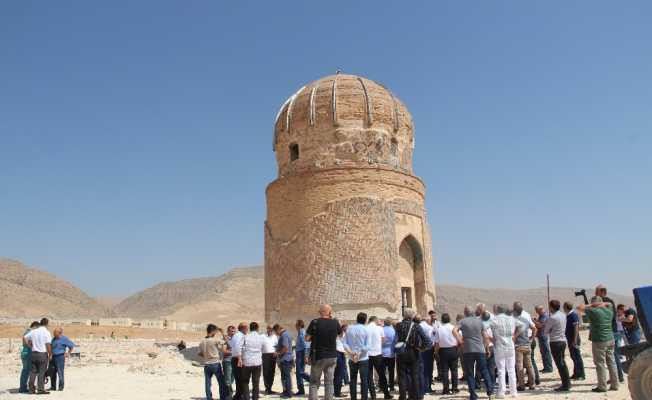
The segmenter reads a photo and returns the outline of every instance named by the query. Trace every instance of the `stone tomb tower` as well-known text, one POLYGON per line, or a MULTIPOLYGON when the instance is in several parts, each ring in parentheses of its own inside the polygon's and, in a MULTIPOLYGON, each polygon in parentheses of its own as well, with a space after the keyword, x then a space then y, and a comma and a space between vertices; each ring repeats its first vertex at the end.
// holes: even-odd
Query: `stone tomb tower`
POLYGON ((432 271, 431 243, 424 205, 425 188, 423 182, 413 174, 414 127, 408 109, 385 87, 368 79, 351 75, 337 74, 320 79, 301 88, 283 104, 275 120, 273 145, 278 165, 278 178, 266 187, 267 217, 265 224, 265 309, 267 321, 291 323, 298 318, 309 320, 315 317, 319 303, 327 303, 333 306, 335 317, 354 320, 358 310, 382 317, 400 315, 402 307, 413 307, 423 314, 435 304, 435 293, 432 271))

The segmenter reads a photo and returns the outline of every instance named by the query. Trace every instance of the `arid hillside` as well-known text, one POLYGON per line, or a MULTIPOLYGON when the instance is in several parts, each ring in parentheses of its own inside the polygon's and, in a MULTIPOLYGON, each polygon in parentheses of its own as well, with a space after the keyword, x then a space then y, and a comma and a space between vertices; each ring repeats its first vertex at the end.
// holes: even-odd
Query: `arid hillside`
MULTIPOLYGON (((218 277, 202 278, 162 283, 133 295, 124 300, 113 309, 117 315, 138 318, 167 318, 179 321, 202 323, 213 321, 221 324, 243 320, 264 320, 264 274, 262 266, 261 267, 236 268, 218 277)), ((510 303, 516 300, 521 300, 529 311, 537 304, 546 304, 546 288, 526 289, 522 290, 470 288, 450 285, 437 285, 438 312, 451 312, 453 319, 457 313, 461 313, 465 304, 474 305, 480 301, 487 304, 510 303)), ((551 297, 564 301, 568 300, 578 304, 582 299, 574 297, 574 288, 551 288, 551 297)), ((633 299, 614 294, 613 300, 631 305, 633 299)))
POLYGON ((49 273, 34 268, 30 268, 18 261, 4 258, 0 258, 0 317, 27 317, 48 316, 56 318, 83 317, 103 317, 111 314, 110 309, 102 305, 75 286, 49 273))
POLYGON ((117 315, 135 318, 163 318, 179 321, 203 323, 209 321, 221 323, 236 321, 241 319, 262 321, 264 313, 263 267, 249 268, 236 268, 218 277, 200 278, 161 283, 130 296, 115 306, 114 310, 117 315))

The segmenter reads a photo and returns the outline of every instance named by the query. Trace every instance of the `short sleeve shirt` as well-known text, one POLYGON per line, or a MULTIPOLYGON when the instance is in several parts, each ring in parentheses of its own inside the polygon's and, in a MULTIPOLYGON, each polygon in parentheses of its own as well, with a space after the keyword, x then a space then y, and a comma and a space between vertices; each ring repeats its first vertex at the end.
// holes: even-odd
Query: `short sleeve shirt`
POLYGON ((33 330, 32 330, 24 336, 26 339, 31 340, 32 344, 32 352, 39 352, 43 353, 47 352, 47 344, 51 344, 52 338, 50 333, 46 327, 42 326, 38 328, 33 330))
POLYGON ((574 340, 575 327, 580 324, 580 320, 577 312, 573 311, 567 314, 566 323, 565 333, 568 344, 572 344, 574 340))
MULTIPOLYGON (((511 316, 504 314, 500 314, 493 319, 491 323, 491 327, 494 339, 495 345, 494 347, 496 354, 509 355, 514 354, 514 343, 512 338, 517 329, 517 325, 522 326, 523 324, 519 322, 511 316)), ((526 330, 525 327, 519 328, 520 329, 526 330)))
POLYGON ((529 345, 530 343, 529 333, 534 324, 529 315, 524 312, 517 317, 514 318, 521 323, 523 327, 520 331, 516 339, 515 344, 517 346, 522 346, 529 345))
POLYGON ((207 337, 202 340, 199 345, 200 350, 202 355, 204 365, 210 365, 215 364, 220 362, 222 355, 220 349, 225 343, 217 338, 213 337, 207 337))
POLYGON ((293 358, 292 353, 292 340, 289 333, 288 334, 287 330, 282 332, 281 336, 279 338, 277 346, 277 351, 279 351, 286 346, 288 351, 281 356, 281 361, 292 361, 293 358))
POLYGON ((340 325, 337 319, 327 318, 319 318, 311 321, 306 332, 311 338, 311 351, 314 355, 316 360, 318 360, 337 357, 337 338, 340 325))
POLYGON ((69 349, 73 349, 76 345, 67 337, 62 335, 57 338, 52 338, 52 351, 53 355, 61 355, 65 353, 69 349))
POLYGON ((485 326, 483 322, 479 317, 471 316, 461 320, 459 324, 463 337, 463 353, 484 353, 485 350, 483 334, 485 331, 485 326))
POLYGON ((566 342, 566 337, 565 333, 566 327, 566 316, 562 311, 557 311, 551 315, 545 324, 545 332, 548 337, 550 342, 566 342))

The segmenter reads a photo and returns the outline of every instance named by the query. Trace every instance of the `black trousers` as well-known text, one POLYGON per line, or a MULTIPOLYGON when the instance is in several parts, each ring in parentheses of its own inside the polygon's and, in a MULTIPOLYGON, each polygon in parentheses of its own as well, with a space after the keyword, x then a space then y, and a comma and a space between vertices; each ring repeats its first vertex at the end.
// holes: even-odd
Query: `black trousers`
POLYGON ((562 383, 562 388, 570 388, 571 383, 570 382, 569 372, 567 366, 565 362, 565 358, 566 342, 557 341, 553 342, 550 342, 550 348, 552 355, 554 361, 559 373, 562 383))
POLYGON ((274 381, 276 366, 276 361, 274 353, 263 353, 262 356, 262 371, 265 390, 268 392, 271 392, 274 381))
POLYGON ((243 400, 250 400, 249 387, 249 381, 251 380, 252 384, 251 397, 252 400, 259 400, 259 385, 261 373, 261 366, 259 365, 257 366, 248 366, 242 367, 240 375, 242 380, 241 385, 241 389, 243 390, 242 397, 243 400))
POLYGON ((389 390, 393 391, 395 387, 395 370, 396 360, 395 358, 383 357, 383 376, 385 376, 385 371, 387 371, 387 379, 389 390))
POLYGON ((350 400, 357 400, 357 378, 359 372, 360 378, 360 382, 361 396, 362 400, 368 400, 368 384, 369 362, 368 360, 362 361, 355 363, 349 359, 350 384, 349 382, 350 396, 350 400))
POLYGON ((409 400, 417 400, 418 396, 418 386, 420 381, 419 372, 419 367, 420 355, 415 351, 409 350, 404 354, 396 357, 397 361, 399 392, 399 400, 406 400, 406 395, 409 400))
POLYGON ((450 388, 449 383, 452 380, 452 389, 457 391, 458 385, 458 363, 459 355, 457 347, 451 347, 449 348, 440 348, 438 352, 441 368, 440 376, 443 382, 443 391, 448 392, 450 388), (451 378, 449 382, 449 372, 450 371, 451 378))
POLYGON ((369 381, 368 385, 371 399, 376 399, 376 393, 373 376, 373 370, 375 370, 378 377, 378 381, 380 389, 386 396, 389 396, 389 391, 386 378, 384 372, 384 364, 382 355, 375 356, 369 356, 369 373, 368 377, 369 381))
MULTIPOLYGON (((231 361, 232 365, 232 372, 236 386, 236 390, 233 396, 233 400, 242 400, 244 392, 242 385, 243 380, 242 379, 242 368, 238 366, 238 358, 233 357, 231 361)), ((248 386, 246 387, 247 391, 248 391, 248 386)))

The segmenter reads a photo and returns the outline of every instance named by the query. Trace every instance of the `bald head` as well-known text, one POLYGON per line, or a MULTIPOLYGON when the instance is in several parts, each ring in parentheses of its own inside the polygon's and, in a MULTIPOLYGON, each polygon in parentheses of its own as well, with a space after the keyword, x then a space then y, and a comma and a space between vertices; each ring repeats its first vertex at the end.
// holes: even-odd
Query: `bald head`
POLYGON ((57 337, 61 336, 63 333, 63 328, 59 326, 58 325, 53 331, 54 336, 57 337))
POLYGON ((332 308, 331 306, 327 304, 324 304, 319 307, 319 313, 322 318, 330 318, 332 314, 332 308))
POLYGON ((473 309, 469 306, 468 305, 464 307, 464 315, 465 317, 469 317, 473 315, 473 309))

